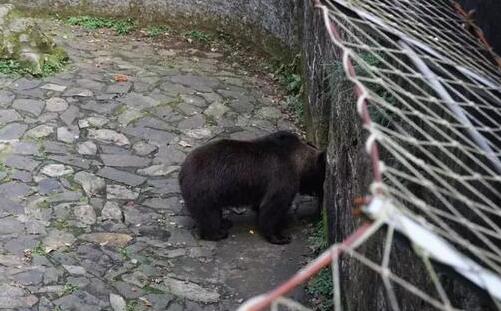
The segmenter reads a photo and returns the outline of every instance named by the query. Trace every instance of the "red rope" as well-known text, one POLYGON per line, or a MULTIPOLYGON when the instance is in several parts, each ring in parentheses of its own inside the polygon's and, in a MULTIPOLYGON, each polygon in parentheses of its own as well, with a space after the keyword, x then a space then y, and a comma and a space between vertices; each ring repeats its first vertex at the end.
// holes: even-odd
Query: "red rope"
MULTIPOLYGON (((322 10, 323 18, 327 28, 329 29, 328 33, 332 41, 337 42, 341 42, 342 40, 341 35, 337 28, 335 23, 328 18, 328 11, 326 7, 318 0, 313 0, 314 7, 322 10)), ((378 145, 374 142, 370 147, 370 155, 372 162, 372 167, 375 181, 379 183, 382 181, 382 174, 379 165, 380 158, 379 157, 379 152, 378 145)), ((368 109, 367 102, 364 98, 362 105, 362 112, 361 116, 363 123, 366 127, 370 127, 372 121, 368 109)), ((348 70, 347 74, 349 78, 354 79, 356 78, 356 73, 352 61, 348 57, 348 70)), ((359 98, 363 95, 363 90, 355 83, 354 88, 355 95, 359 98)), ((343 51, 343 59, 346 52, 347 51, 343 51)))
MULTIPOLYGON (((345 249, 350 247, 361 238, 371 225, 370 223, 365 223, 340 244, 344 247, 334 246, 326 251, 291 278, 275 289, 261 297, 254 303, 247 305, 246 311, 261 311, 268 307, 277 299, 285 295, 318 273, 322 269, 327 266, 341 255, 345 249)), ((341 42, 341 36, 335 24, 328 18, 327 9, 319 0, 313 0, 314 7, 322 10, 324 21, 329 30, 329 35, 332 41, 341 42)), ((379 152, 377 144, 374 142, 370 149, 374 179, 378 182, 382 182, 382 175, 379 166, 379 152)), ((372 121, 368 109, 366 100, 363 100, 361 118, 365 126, 370 126, 372 121)), ((356 75, 354 67, 350 59, 348 59, 348 70, 347 75, 354 79, 356 75)), ((355 94, 358 98, 363 95, 363 91, 359 86, 355 84, 354 89, 355 94)), ((343 51, 343 56, 347 52, 343 51)))
POLYGON ((457 2, 453 2, 453 6, 460 16, 464 19, 467 29, 470 28, 474 35, 487 50, 495 60, 499 68, 501 68, 501 58, 494 51, 489 43, 480 27, 477 26, 473 18, 474 11, 466 12, 461 5, 457 2))

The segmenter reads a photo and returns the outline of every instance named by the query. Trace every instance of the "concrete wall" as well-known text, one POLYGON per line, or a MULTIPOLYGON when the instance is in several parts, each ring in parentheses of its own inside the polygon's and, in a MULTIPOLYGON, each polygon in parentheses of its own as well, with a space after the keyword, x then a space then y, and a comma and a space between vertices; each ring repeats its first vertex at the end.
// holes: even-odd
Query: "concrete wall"
POLYGON ((91 14, 115 16, 134 16, 141 22, 157 22, 183 24, 195 24, 210 28, 221 28, 239 35, 245 40, 251 40, 261 45, 267 50, 272 51, 286 47, 290 48, 298 46, 297 35, 295 20, 298 0, 157 0, 0 0, 0 2, 9 2, 14 4, 19 8, 23 7, 32 9, 71 14, 91 14))

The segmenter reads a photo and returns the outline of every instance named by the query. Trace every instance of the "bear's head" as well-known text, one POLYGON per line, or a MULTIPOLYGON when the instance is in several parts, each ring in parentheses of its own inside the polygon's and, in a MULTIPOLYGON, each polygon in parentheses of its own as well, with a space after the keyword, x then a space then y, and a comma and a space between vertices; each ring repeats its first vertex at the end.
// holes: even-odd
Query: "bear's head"
POLYGON ((300 180, 299 193, 302 194, 311 195, 321 197, 323 196, 323 186, 325 178, 326 162, 326 151, 322 151, 313 145, 308 143, 303 143, 299 150, 297 160, 300 168, 299 172, 300 176, 300 180))

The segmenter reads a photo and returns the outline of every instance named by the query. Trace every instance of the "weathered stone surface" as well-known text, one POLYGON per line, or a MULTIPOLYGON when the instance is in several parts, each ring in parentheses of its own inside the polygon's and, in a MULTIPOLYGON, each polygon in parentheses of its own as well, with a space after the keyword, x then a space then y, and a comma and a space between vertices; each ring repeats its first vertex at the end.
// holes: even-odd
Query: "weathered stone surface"
POLYGON ((76 192, 68 191, 69 192, 56 193, 51 195, 47 198, 47 202, 52 203, 67 202, 71 202, 78 201, 82 198, 82 194, 80 192, 76 192))
MULTIPOLYGON (((14 82, 14 89, 18 91, 24 91, 33 89, 40 85, 40 81, 36 79, 30 79, 26 77, 21 77, 14 82)), ((23 27, 25 26, 19 25, 16 24, 18 23, 14 23, 14 25, 11 24, 10 26, 15 26, 23 27)), ((2 10, 5 10, 6 6, 2 6, 2 10)), ((6 21, 6 19, 2 18, 2 22, 6 21)), ((12 31, 14 29, 7 29, 8 31, 12 31)), ((4 26, 6 26, 5 23, 4 26)), ((18 27, 13 27, 16 28, 18 27)))
POLYGON ((57 129, 57 139, 60 141, 67 143, 74 143, 79 137, 79 132, 76 130, 72 130, 66 127, 60 127, 58 128, 57 129))
POLYGON ((2 141, 15 140, 20 138, 25 132, 28 128, 28 126, 24 124, 18 123, 10 123, 0 128, 0 142, 2 141))
POLYGON ((44 238, 42 242, 45 247, 45 251, 55 250, 66 247, 71 246, 75 241, 76 240, 73 234, 55 229, 53 229, 49 231, 48 235, 44 238))
POLYGON ((85 192, 88 196, 93 196, 103 191, 106 185, 104 179, 96 176, 93 174, 83 171, 76 173, 74 177, 75 182, 76 182, 81 185, 85 192))
POLYGON ((63 265, 63 266, 67 272, 73 275, 85 275, 86 273, 86 269, 80 266, 67 265, 63 265))
POLYGON ((87 89, 79 88, 71 88, 73 89, 69 89, 65 92, 64 92, 63 96, 72 97, 91 97, 94 95, 92 91, 87 89))
POLYGON ((6 218, 0 219, 0 233, 3 234, 23 233, 24 231, 24 227, 21 222, 11 217, 6 218))
POLYGON ((190 116, 201 113, 202 111, 202 109, 201 108, 191 104, 185 103, 184 102, 179 104, 178 104, 176 108, 184 114, 190 116))
POLYGON ((10 143, 13 148, 12 152, 15 154, 22 155, 37 155, 39 152, 39 145, 36 144, 32 142, 19 141, 17 142, 10 143))
POLYGON ((68 104, 66 100, 62 98, 56 97, 54 97, 46 101, 46 104, 45 109, 50 112, 61 112, 66 110, 67 108, 68 110, 68 104))
POLYGON ((92 101, 88 101, 81 105, 80 106, 81 109, 95 112, 99 114, 107 115, 112 113, 112 112, 116 110, 119 105, 117 102, 102 102, 92 101))
POLYGON ((211 137, 213 134, 211 130, 207 128, 199 128, 197 129, 193 129, 184 131, 184 132, 188 137, 196 139, 202 139, 211 137))
POLYGON ((111 307, 115 311, 126 311, 127 307, 126 303, 124 298, 118 295, 111 293, 109 298, 111 307))
POLYGON ((158 148, 157 146, 150 144, 147 143, 143 141, 139 141, 141 142, 136 143, 133 145, 133 149, 137 154, 141 156, 145 156, 150 154, 157 150, 158 148))
POLYGON ((54 134, 54 127, 43 124, 42 124, 27 131, 25 135, 25 136, 37 139, 44 138, 50 136, 53 132, 54 134))
POLYGON ((20 272, 20 273, 14 275, 13 277, 18 284, 26 286, 31 285, 37 285, 41 283, 43 278, 43 272, 35 270, 31 270, 31 271, 20 272))
POLYGON ((56 179, 52 178, 47 178, 40 180, 38 183, 38 192, 43 195, 45 195, 57 192, 62 192, 64 188, 63 187, 61 183, 56 179))
POLYGON ((115 167, 143 167, 147 166, 151 161, 147 158, 131 155, 111 154, 101 154, 101 158, 104 164, 108 166, 115 167))
POLYGON ((181 121, 178 125, 178 127, 181 129, 191 129, 200 128, 204 126, 205 122, 205 120, 203 116, 199 114, 198 114, 181 121))
POLYGON ((70 150, 66 144, 54 141, 44 141, 43 144, 43 148, 45 152, 52 154, 65 155, 69 153, 69 149, 70 150))
POLYGON ((78 116, 80 112, 77 106, 71 105, 67 110, 62 113, 60 117, 63 122, 68 126, 71 126, 78 116))
POLYGON ((123 183, 130 186, 139 186, 145 182, 146 178, 124 171, 118 170, 111 167, 104 167, 97 172, 97 175, 117 182, 123 183))
POLYGON ((161 163, 167 165, 179 164, 183 162, 186 156, 186 155, 174 146, 173 145, 170 145, 166 146, 161 146, 153 162, 156 163, 161 163))
POLYGON ((33 171, 39 164, 41 162, 32 159, 32 158, 27 156, 13 155, 9 155, 5 160, 4 164, 8 167, 25 170, 29 171, 33 171))
POLYGON ((90 129, 88 134, 88 138, 93 139, 95 139, 101 142, 115 144, 121 146, 125 145, 129 145, 130 143, 126 136, 122 134, 112 130, 106 129, 97 129, 99 130, 90 129))
POLYGON ((0 197, 9 199, 18 202, 20 201, 28 195, 31 191, 30 187, 27 185, 23 183, 15 181, 10 181, 12 182, 8 182, 0 184, 0 197))
POLYGON ((230 109, 220 102, 213 102, 204 112, 204 114, 215 119, 218 119, 222 117, 226 112, 230 110, 230 109))
POLYGON ((32 176, 30 172, 23 171, 19 170, 14 170, 11 175, 10 177, 14 180, 17 180, 27 183, 32 181, 32 176))
POLYGON ((167 131, 154 129, 149 127, 144 127, 140 126, 134 127, 129 126, 129 127, 123 129, 123 132, 128 135, 134 136, 150 142, 158 143, 159 144, 168 143, 174 139, 175 135, 172 133, 167 131))
POLYGON ((63 85, 53 84, 54 83, 50 83, 42 86, 39 88, 49 90, 57 92, 63 92, 65 91, 67 87, 63 85))
POLYGON ((57 162, 63 163, 69 165, 77 167, 84 169, 89 169, 90 165, 90 161, 86 159, 77 156, 71 155, 64 156, 58 155, 50 155, 48 158, 57 162))
POLYGON ((60 164, 50 164, 45 166, 41 169, 41 173, 42 173, 50 177, 58 177, 66 175, 71 174, 73 173, 73 169, 70 167, 60 164))
POLYGON ((282 115, 282 113, 277 108, 273 107, 263 107, 257 111, 257 116, 261 117, 262 118, 275 120, 280 118, 282 115))
POLYGON ((89 117, 78 121, 78 124, 80 128, 86 128, 91 127, 100 128, 105 125, 109 122, 109 120, 103 117, 89 117))
POLYGON ((203 97, 195 95, 191 95, 181 94, 180 97, 183 102, 197 107, 205 107, 207 104, 206 100, 203 97))
POLYGON ((82 155, 95 155, 97 152, 97 146, 91 141, 87 141, 77 145, 77 152, 82 155))
POLYGON ((102 310, 106 304, 102 301, 98 299, 94 296, 84 291, 80 290, 72 294, 64 296, 52 302, 62 310, 70 310, 93 311, 102 310))
POLYGON ((0 296, 0 308, 5 309, 23 308, 27 308, 31 307, 37 303, 38 302, 38 298, 37 297, 33 295, 28 295, 30 296, 16 297, 4 296, 0 296))
POLYGON ((180 166, 168 166, 164 164, 157 164, 159 165, 155 165, 142 169, 140 169, 136 172, 141 175, 152 176, 167 176, 179 170, 180 170, 180 166))
POLYGON ((171 78, 171 82, 182 84, 188 86, 197 90, 201 92, 209 92, 215 88, 219 85, 219 81, 215 79, 212 79, 204 77, 192 75, 179 75, 171 78))
POLYGON ((112 154, 127 155, 131 155, 131 153, 128 149, 127 146, 123 147, 125 146, 106 145, 101 145, 100 147, 102 155, 103 154, 112 154))
POLYGON ((147 275, 140 271, 135 271, 129 274, 126 274, 122 276, 122 280, 128 283, 136 286, 140 288, 144 288, 150 282, 147 275))
POLYGON ((176 213, 177 214, 181 213, 182 209, 182 206, 179 198, 177 197, 171 197, 163 199, 159 198, 152 198, 148 199, 143 202, 143 205, 154 209, 163 210, 168 210, 176 213))
POLYGON ((145 115, 139 110, 132 108, 133 109, 128 109, 121 113, 118 117, 118 122, 119 122, 121 126, 125 127, 126 126, 131 122, 145 115))
POLYGON ((101 217, 104 219, 109 219, 117 221, 123 221, 123 215, 118 203, 111 201, 107 201, 104 206, 101 212, 101 217))
POLYGON ((0 200, 0 217, 4 217, 10 215, 14 215, 21 214, 25 211, 24 210, 23 206, 18 203, 13 201, 6 198, 0 200))
POLYGON ((21 116, 16 110, 12 109, 0 109, 0 125, 5 124, 12 122, 17 121, 22 119, 21 116))
POLYGON ((95 212, 91 205, 79 205, 74 208, 74 213, 79 223, 80 223, 84 226, 89 225, 96 223, 97 217, 95 212))
POLYGON ((126 105, 127 107, 135 109, 139 111, 144 109, 153 107, 159 104, 160 104, 160 102, 151 97, 136 93, 130 93, 120 99, 120 102, 126 105))
POLYGON ((7 90, 0 90, 0 107, 5 108, 9 107, 15 98, 15 94, 7 90))
POLYGON ((118 281, 113 284, 114 288, 118 291, 119 294, 127 299, 137 299, 145 294, 145 292, 141 289, 135 286, 128 283, 122 281, 118 281))
POLYGON ((130 235, 117 233, 102 232, 96 233, 84 234, 79 237, 79 239, 98 244, 103 245, 107 245, 113 247, 123 247, 127 245, 133 239, 130 235))
POLYGON ((12 107, 17 110, 29 113, 35 116, 39 116, 42 112, 44 107, 44 103, 42 101, 29 99, 17 99, 13 101, 12 107))
POLYGON ((220 295, 215 291, 209 290, 200 286, 200 285, 188 281, 184 281, 172 278, 167 277, 163 279, 163 280, 161 289, 165 287, 166 291, 176 296, 187 299, 207 303, 213 303, 219 301, 220 295))
POLYGON ((169 179, 159 179, 153 180, 151 179, 146 182, 153 187, 155 187, 149 191, 151 191, 158 194, 170 194, 174 193, 179 192, 179 184, 176 178, 173 178, 169 179))
POLYGON ((127 82, 113 84, 109 86, 108 86, 105 92, 105 93, 120 94, 125 94, 129 92, 131 90, 132 84, 127 82))
POLYGON ((116 199, 127 200, 134 200, 138 198, 139 195, 140 194, 129 189, 124 186, 118 185, 107 185, 107 189, 106 190, 107 194, 107 198, 110 200, 116 199))

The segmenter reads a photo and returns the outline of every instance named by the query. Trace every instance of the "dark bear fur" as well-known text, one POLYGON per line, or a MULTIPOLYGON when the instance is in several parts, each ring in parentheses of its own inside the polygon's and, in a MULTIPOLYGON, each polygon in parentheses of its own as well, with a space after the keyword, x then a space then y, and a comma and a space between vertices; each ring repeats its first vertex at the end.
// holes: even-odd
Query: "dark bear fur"
POLYGON ((288 209, 297 193, 322 197, 326 158, 324 153, 313 146, 304 142, 295 134, 285 131, 281 131, 250 141, 241 141, 225 139, 209 143, 194 150, 188 155, 182 166, 179 176, 180 187, 187 209, 198 224, 201 239, 218 240, 228 237, 227 229, 232 225, 228 220, 222 220, 222 211, 224 207, 249 205, 258 211, 258 225, 261 232, 271 243, 285 244, 290 242, 290 238, 282 236, 281 232, 288 209))

